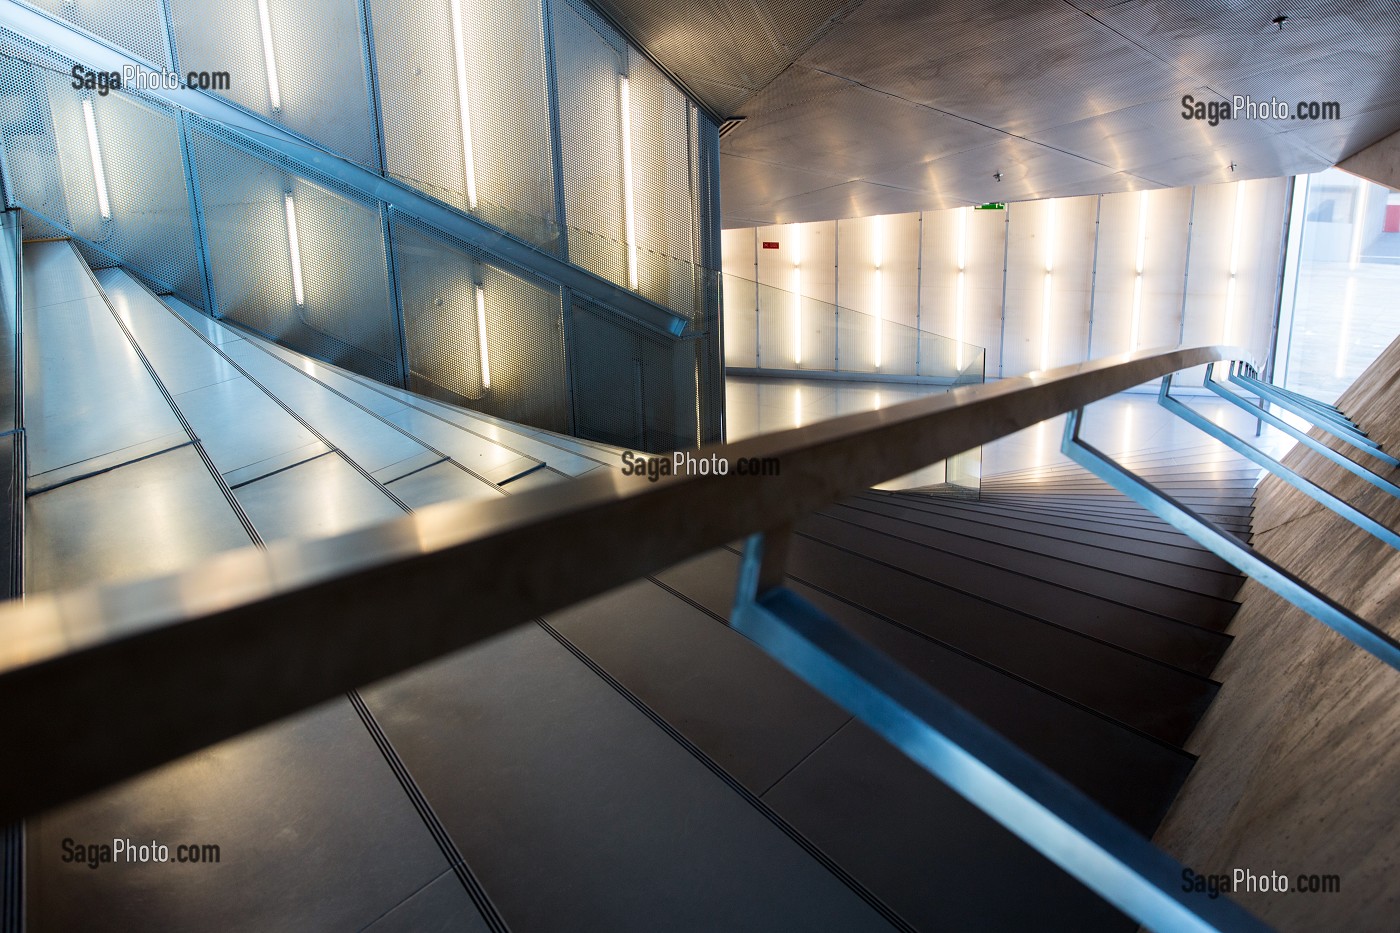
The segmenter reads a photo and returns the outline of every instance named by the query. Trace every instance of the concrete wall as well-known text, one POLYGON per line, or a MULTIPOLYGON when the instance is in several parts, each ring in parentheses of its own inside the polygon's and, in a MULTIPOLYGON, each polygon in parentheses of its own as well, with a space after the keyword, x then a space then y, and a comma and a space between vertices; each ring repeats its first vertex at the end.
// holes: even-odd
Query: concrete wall
MULTIPOLYGON (((1215 675, 1225 686, 1189 744, 1200 760, 1156 837, 1156 842, 1197 872, 1215 874, 1241 867, 1252 871, 1341 875, 1341 893, 1242 894, 1239 900, 1281 930, 1393 930, 1400 913, 1400 674, 1251 581, 1231 630, 1236 639, 1215 675)), ((1255 547, 1392 636, 1400 635, 1400 553, 1271 477, 1260 486, 1255 515, 1255 547)), ((1400 343, 1397 339, 1338 401, 1341 407, 1388 450, 1400 450, 1400 343)), ((1400 527, 1400 502, 1311 453, 1295 450, 1285 462, 1391 527, 1400 527)))

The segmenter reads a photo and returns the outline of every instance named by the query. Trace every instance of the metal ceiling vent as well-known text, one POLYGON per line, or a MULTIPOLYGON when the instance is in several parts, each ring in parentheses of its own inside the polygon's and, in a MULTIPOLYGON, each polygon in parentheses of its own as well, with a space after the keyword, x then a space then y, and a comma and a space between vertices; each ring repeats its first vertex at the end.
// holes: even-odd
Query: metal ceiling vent
POLYGON ((735 116, 725 120, 718 126, 718 137, 722 139, 747 120, 747 116, 735 116))

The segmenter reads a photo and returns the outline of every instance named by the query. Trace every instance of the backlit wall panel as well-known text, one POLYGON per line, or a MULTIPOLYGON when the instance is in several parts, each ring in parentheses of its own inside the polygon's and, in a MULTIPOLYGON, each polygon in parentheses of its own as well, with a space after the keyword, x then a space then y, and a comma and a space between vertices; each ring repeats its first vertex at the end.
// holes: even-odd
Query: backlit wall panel
POLYGON ((379 169, 379 155, 371 106, 359 9, 356 0, 270 0, 212 4, 201 0, 169 0, 181 76, 193 71, 228 73, 228 87, 212 90, 245 108, 294 130, 367 167, 379 169), (275 99, 269 84, 268 46, 276 79, 275 99), (266 34, 260 11, 266 10, 266 34))
POLYGON ((206 128, 192 132, 192 154, 200 183, 214 303, 217 312, 297 350, 390 383, 402 383, 400 355, 379 209, 297 176, 222 139, 206 128), (292 239, 296 237, 299 271, 294 275, 292 239), (298 275, 301 283, 302 303, 295 300, 298 275), (285 206, 289 194, 293 204, 292 217, 285 206))
POLYGON ((633 48, 630 52, 628 69, 635 234, 638 257, 638 291, 655 301, 695 318, 699 311, 699 241, 697 201, 698 167, 692 107, 684 95, 657 67, 633 48))
POLYGON ((391 226, 397 279, 400 288, 411 389, 459 403, 481 411, 563 432, 570 430, 561 301, 558 290, 542 286, 453 245, 408 222, 395 219, 391 226), (479 337, 487 338, 484 350, 479 337))
POLYGON ((621 35, 593 11, 562 0, 552 0, 551 11, 559 101, 565 213, 570 235, 569 250, 571 261, 620 285, 629 283, 623 181, 621 78, 626 74, 629 50, 621 35))
MULTIPOLYGON (((1232 342, 1262 359, 1269 349, 1275 305, 1286 181, 1271 179, 1193 189, 1181 188, 1015 203, 1002 210, 953 209, 885 217, 725 231, 725 270, 737 280, 759 276, 755 291, 774 308, 792 307, 794 242, 803 246, 800 281, 805 296, 817 291, 837 305, 838 338, 830 356, 809 350, 825 346, 825 318, 805 312, 798 332, 793 315, 760 314, 758 367, 768 369, 820 369, 945 377, 977 361, 984 347, 987 374, 1008 376, 1138 349, 1189 344, 1232 342), (877 371, 872 328, 850 330, 878 309, 886 330, 877 371), (902 330, 911 306, 922 328, 923 347, 912 360, 915 335, 902 330), (827 237, 839 244, 836 259, 820 249, 827 237), (801 345, 805 362, 793 367, 791 347, 801 345), (880 257, 882 287, 875 289, 876 254, 880 257), (780 244, 778 250, 762 250, 764 241, 780 244)), ((1199 370, 1178 377, 1182 384, 1200 384, 1199 370)), ((754 366, 746 352, 729 365, 754 366)), ((740 292, 738 282, 728 282, 726 294, 740 292)))
POLYGON ((923 218, 923 247, 921 259, 921 328, 958 340, 965 345, 960 352, 954 347, 955 357, 965 366, 973 360, 979 348, 987 348, 989 372, 995 373, 999 359, 1003 269, 1005 255, 1006 211, 962 209, 924 213, 923 218))
POLYGON ((557 247, 542 12, 535 0, 373 0, 371 7, 387 172, 460 209, 465 210, 543 247, 557 247))
MULTIPOLYGON (((74 92, 67 72, 57 67, 42 67, 8 56, 0 60, 0 110, 4 115, 2 137, 9 170, 9 196, 58 229, 76 234, 90 261, 99 266, 125 262, 135 265, 150 283, 202 306, 203 295, 176 119, 170 111, 117 94, 102 95, 74 92), (101 198, 94 163, 94 143, 101 170, 101 198), (104 198, 108 217, 102 212, 104 198)), ((5 50, 28 57, 33 53, 13 46, 5 50)))
POLYGON ((1177 345, 1180 335, 1187 235, 1190 215, 1191 188, 1110 194, 1102 197, 1095 292, 1095 309, 1089 358, 1094 358, 1135 349, 1177 345))
POLYGON ((169 67, 170 63, 161 3, 150 2, 134 3, 129 0, 28 0, 30 5, 92 33, 158 67, 169 67))

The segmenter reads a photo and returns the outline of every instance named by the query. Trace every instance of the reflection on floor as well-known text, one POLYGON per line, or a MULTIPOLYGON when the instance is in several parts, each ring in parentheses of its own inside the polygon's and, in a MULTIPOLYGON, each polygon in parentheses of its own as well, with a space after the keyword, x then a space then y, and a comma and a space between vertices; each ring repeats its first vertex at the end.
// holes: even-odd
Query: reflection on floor
MULTIPOLYGON (((730 441, 800 426, 843 415, 889 407, 912 399, 948 391, 946 387, 789 378, 729 377, 726 382, 727 428, 730 441)), ((1109 455, 1218 446, 1209 437, 1159 406, 1155 392, 1136 390, 1090 405, 1082 433, 1083 438, 1109 455)), ((983 476, 1069 461, 1059 452, 1064 417, 1058 417, 986 445, 981 452, 983 476)), ((1192 408, 1277 457, 1292 444, 1287 437, 1265 425, 1262 435, 1255 436, 1256 424, 1241 411, 1218 398, 1207 395, 1183 395, 1192 408)))

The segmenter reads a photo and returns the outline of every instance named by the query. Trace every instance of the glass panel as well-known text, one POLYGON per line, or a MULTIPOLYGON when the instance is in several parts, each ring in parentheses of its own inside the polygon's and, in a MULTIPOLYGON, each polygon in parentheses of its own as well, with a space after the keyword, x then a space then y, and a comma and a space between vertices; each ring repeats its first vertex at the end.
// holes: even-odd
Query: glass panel
POLYGON ((1400 332, 1400 305, 1395 300, 1400 291, 1400 194, 1339 170, 1331 169, 1309 176, 1304 202, 1293 207, 1304 212, 1299 243, 1290 243, 1290 253, 1297 255, 1297 280, 1292 296, 1284 295, 1285 305, 1291 300, 1292 328, 1283 370, 1283 383, 1289 388, 1332 403, 1400 332))

